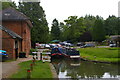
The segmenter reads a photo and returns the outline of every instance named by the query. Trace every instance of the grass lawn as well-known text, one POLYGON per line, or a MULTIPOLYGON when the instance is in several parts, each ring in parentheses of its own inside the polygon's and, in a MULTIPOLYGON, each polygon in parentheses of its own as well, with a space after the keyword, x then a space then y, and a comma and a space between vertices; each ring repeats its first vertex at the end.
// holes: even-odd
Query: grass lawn
MULTIPOLYGON (((35 65, 33 67, 33 71, 31 73, 31 78, 52 78, 52 72, 51 72, 49 64, 51 64, 47 62, 43 63, 40 61, 36 61, 35 65)), ((17 73, 13 74, 10 78, 27 78, 27 69, 30 69, 30 63, 31 65, 32 61, 25 61, 27 62, 23 62, 19 64, 20 68, 17 73)))
POLYGON ((119 52, 120 48, 81 48, 77 50, 80 50, 80 54, 82 58, 89 60, 99 61, 110 62, 120 62, 120 56, 117 55, 119 54, 120 55, 118 52, 119 52))

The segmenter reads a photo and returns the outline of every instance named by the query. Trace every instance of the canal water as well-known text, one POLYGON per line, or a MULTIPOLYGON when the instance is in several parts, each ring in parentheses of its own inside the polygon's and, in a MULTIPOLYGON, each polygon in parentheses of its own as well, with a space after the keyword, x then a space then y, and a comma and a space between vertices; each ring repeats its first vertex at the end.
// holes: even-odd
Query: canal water
POLYGON ((58 75, 58 78, 76 78, 80 79, 79 78, 83 79, 88 78, 96 79, 107 78, 112 78, 114 80, 114 78, 120 78, 120 73, 118 72, 119 70, 120 65, 119 64, 115 64, 99 63, 91 62, 87 61, 77 60, 60 60, 56 59, 58 60, 52 60, 52 63, 54 66, 58 75))

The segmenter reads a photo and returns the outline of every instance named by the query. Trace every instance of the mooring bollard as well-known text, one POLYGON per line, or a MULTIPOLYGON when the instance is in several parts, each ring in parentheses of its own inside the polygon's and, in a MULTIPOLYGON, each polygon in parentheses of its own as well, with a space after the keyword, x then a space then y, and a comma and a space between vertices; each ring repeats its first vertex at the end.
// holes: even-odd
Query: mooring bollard
POLYGON ((30 64, 30 69, 32 72, 33 68, 33 64, 30 64))
POLYGON ((35 60, 32 60, 33 64, 34 66, 35 64, 35 60))
POLYGON ((36 52, 36 59, 38 59, 38 54, 36 52))
POLYGON ((40 60, 42 60, 42 53, 40 53, 40 60))
POLYGON ((30 79, 31 74, 31 70, 29 69, 27 69, 27 78, 30 79))
POLYGON ((35 60, 34 56, 33 55, 33 60, 35 60))

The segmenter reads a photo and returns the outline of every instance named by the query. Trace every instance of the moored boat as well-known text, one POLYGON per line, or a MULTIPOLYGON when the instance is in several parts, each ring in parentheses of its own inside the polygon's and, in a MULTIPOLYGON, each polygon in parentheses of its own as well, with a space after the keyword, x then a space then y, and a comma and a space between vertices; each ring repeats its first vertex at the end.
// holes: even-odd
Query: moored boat
POLYGON ((80 58, 80 54, 79 51, 75 50, 77 49, 65 48, 53 48, 51 51, 51 57, 57 57, 58 58, 65 57, 73 59, 76 58, 74 59, 79 58, 80 58))
POLYGON ((75 58, 80 58, 80 52, 75 49, 68 49, 67 48, 66 53, 69 57, 70 58, 75 59, 73 58, 77 59, 75 58))
POLYGON ((51 57, 55 57, 59 58, 67 56, 65 53, 66 53, 66 49, 62 48, 52 48, 51 53, 51 57))

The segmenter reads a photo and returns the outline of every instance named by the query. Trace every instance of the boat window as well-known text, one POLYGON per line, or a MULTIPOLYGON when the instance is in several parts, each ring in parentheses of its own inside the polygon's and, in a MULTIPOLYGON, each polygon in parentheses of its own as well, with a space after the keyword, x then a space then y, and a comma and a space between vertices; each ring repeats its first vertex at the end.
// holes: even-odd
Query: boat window
POLYGON ((50 53, 60 53, 60 51, 56 48, 52 49, 52 52, 50 53))

